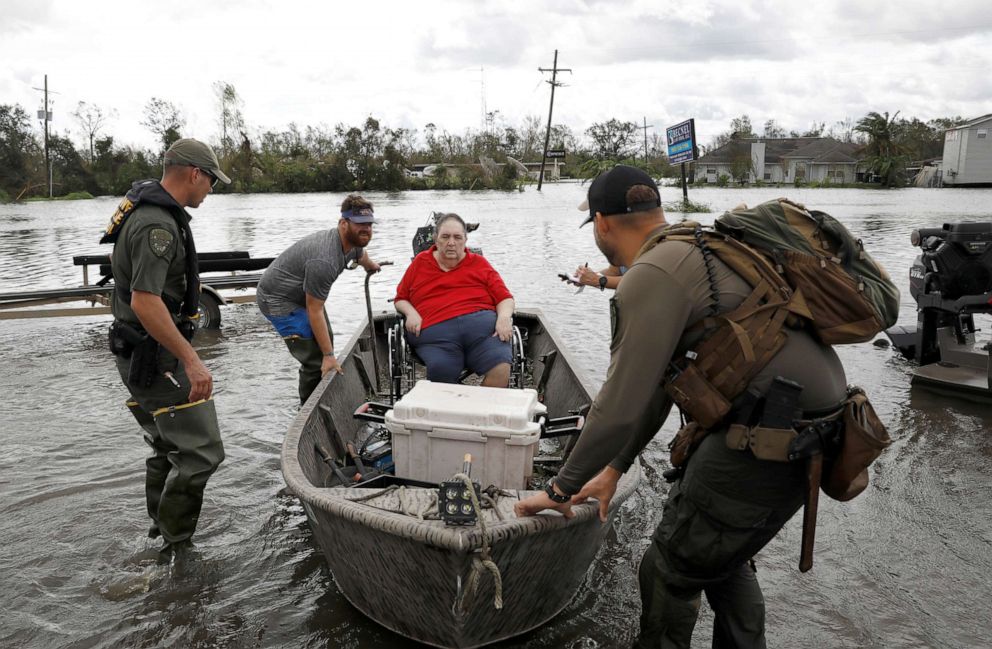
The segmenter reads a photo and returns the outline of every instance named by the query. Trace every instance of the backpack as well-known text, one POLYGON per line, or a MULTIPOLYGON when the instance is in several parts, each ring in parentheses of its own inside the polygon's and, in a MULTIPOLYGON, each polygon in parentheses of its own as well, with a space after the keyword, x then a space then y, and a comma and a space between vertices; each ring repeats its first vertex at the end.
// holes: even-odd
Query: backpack
POLYGON ((656 245, 666 240, 680 240, 698 246, 708 262, 713 255, 742 277, 752 288, 752 292, 735 310, 706 317, 693 328, 703 332, 700 341, 683 357, 673 361, 673 371, 664 388, 682 410, 705 429, 719 424, 731 409, 731 404, 785 344, 788 328, 806 328, 826 344, 862 343, 896 322, 900 294, 886 272, 865 251, 862 244, 837 220, 822 212, 812 212, 786 199, 777 199, 749 209, 743 205, 720 216, 711 229, 692 222, 677 223, 655 235, 648 245, 656 245))
POLYGON ((827 345, 865 342, 897 322, 899 306, 899 292, 887 273, 865 250, 861 240, 854 237, 843 224, 824 212, 806 210, 804 206, 783 198, 763 203, 751 209, 742 206, 719 216, 714 225, 716 231, 735 238, 769 258, 794 291, 801 293, 811 314, 810 324, 819 338, 827 345))

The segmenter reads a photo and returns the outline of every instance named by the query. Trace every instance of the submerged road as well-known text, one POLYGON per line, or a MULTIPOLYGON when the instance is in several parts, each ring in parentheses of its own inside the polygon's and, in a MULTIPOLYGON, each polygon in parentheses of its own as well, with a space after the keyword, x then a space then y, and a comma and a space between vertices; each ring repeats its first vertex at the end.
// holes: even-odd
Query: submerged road
MULTIPOLYGON (((316 546, 299 502, 285 491, 278 460, 283 435, 296 411, 295 363, 253 304, 226 308, 222 330, 203 333, 196 343, 213 375, 227 458, 209 484, 198 536, 199 560, 171 568, 155 565, 157 543, 147 540, 143 498, 144 442, 123 404, 126 397, 106 347, 107 317, 0 321, 0 613, 0 647, 407 647, 409 643, 367 621, 339 594, 316 546)), ((798 573, 800 521, 797 517, 756 559, 767 603, 770 647, 986 647, 992 626, 992 408, 909 389, 911 365, 891 350, 864 344, 839 349, 851 382, 865 386, 895 441, 875 466, 869 491, 849 504, 822 499, 814 570, 798 573)), ((374 257, 397 262, 371 281, 375 309, 384 308, 410 255, 410 238, 432 210, 455 211, 483 226, 469 237, 505 277, 519 304, 543 308, 595 384, 603 381, 608 355, 608 296, 590 288, 577 295, 555 278, 582 263, 605 265, 587 229, 578 230, 583 187, 551 184, 543 192, 505 193, 430 192, 370 195, 381 218, 370 250, 374 257)), ((614 529, 575 601, 549 625, 499 647, 580 648, 628 646, 636 631, 638 608, 636 569, 668 489, 660 473, 668 467, 665 447, 675 428, 669 423, 644 454, 645 480, 614 529)), ((956 220, 992 220, 992 190, 797 190, 792 188, 693 190, 690 197, 719 209, 785 195, 831 213, 847 224, 890 270, 903 291, 902 324, 916 321, 906 273, 916 251, 909 245, 909 230, 956 220)), ((82 280, 70 257, 105 252, 95 243, 117 200, 0 206, 0 291, 75 286, 82 280)), ((274 256, 295 239, 329 224, 342 195, 211 196, 192 221, 200 251, 247 249, 254 256, 274 256)), ((362 276, 343 274, 331 292, 328 311, 340 347, 365 317, 362 276)), ((694 644, 709 647, 711 615, 704 604, 694 644)), ((989 319, 979 318, 980 336, 989 334, 989 319)), ((670 187, 663 199, 674 202, 681 193, 670 187)), ((715 214, 693 215, 707 223, 715 214)))

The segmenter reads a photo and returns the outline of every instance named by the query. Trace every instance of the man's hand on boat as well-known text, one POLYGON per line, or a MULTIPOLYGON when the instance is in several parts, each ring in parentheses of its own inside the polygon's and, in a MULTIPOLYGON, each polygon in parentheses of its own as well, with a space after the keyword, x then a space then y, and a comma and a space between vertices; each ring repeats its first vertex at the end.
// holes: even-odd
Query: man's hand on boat
POLYGON ((519 518, 529 516, 533 516, 547 509, 552 509, 559 512, 566 518, 572 518, 575 514, 571 511, 571 502, 560 503, 556 503, 543 491, 515 503, 514 508, 515 515, 519 518))
POLYGON ((321 366, 321 376, 325 375, 329 372, 333 371, 343 375, 344 372, 333 353, 324 356, 321 366))
POLYGON ((572 496, 570 502, 564 503, 555 503, 548 495, 543 492, 517 502, 513 508, 517 517, 532 516, 546 509, 553 509, 560 512, 567 518, 574 517, 571 506, 585 503, 590 499, 596 499, 599 504, 599 517, 602 522, 606 522, 609 510, 609 505, 616 491, 618 482, 622 474, 614 468, 608 466, 591 480, 585 484, 580 491, 572 496))
POLYGON ((608 466, 583 486, 581 490, 571 498, 571 504, 576 505, 583 504, 591 498, 597 500, 599 504, 599 517, 602 522, 606 522, 609 511, 609 505, 617 489, 617 484, 622 474, 611 466, 608 466))

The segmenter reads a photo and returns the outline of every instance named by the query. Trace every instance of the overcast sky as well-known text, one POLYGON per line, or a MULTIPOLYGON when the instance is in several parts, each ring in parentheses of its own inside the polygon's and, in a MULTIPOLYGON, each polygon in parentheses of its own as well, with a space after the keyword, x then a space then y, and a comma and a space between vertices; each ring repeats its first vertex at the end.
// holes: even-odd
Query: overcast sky
POLYGON ((992 112, 992 4, 988 0, 871 2, 712 0, 564 0, 295 2, 291 0, 178 0, 172 1, 0 0, 0 103, 19 104, 34 114, 40 107, 44 74, 54 92, 54 130, 80 136, 70 113, 80 100, 118 111, 108 130, 119 142, 151 147, 156 140, 140 123, 143 106, 154 96, 180 105, 187 116, 186 135, 214 141, 218 132, 213 82, 231 82, 244 100, 244 114, 251 128, 279 129, 292 122, 302 125, 360 124, 370 114, 389 126, 422 129, 428 121, 455 133, 482 126, 483 104, 505 124, 516 125, 529 115, 547 116, 549 87, 538 67, 550 68, 556 47, 566 86, 556 90, 554 123, 568 123, 578 135, 592 123, 614 117, 663 128, 694 116, 702 144, 728 127, 730 119, 746 112, 759 132, 768 118, 788 129, 805 130, 813 121, 831 123, 875 110, 925 119, 958 115, 968 118, 992 112))

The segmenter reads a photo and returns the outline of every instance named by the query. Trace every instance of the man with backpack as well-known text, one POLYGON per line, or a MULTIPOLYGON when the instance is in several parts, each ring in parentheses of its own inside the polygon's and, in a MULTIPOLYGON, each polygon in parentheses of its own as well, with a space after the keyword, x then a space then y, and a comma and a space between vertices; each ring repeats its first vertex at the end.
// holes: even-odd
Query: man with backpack
POLYGON ((595 498, 604 522, 619 479, 662 426, 675 401, 687 421, 673 443, 673 469, 665 473, 673 483, 659 524, 639 568, 642 609, 638 647, 689 647, 703 592, 715 614, 713 646, 765 647, 765 609, 753 558, 795 514, 819 483, 808 480, 806 471, 837 451, 826 443, 840 436, 837 414, 848 397, 844 370, 834 350, 803 326, 809 312, 798 291, 793 295, 771 275, 751 277, 747 263, 731 268, 716 240, 711 247, 700 228, 668 226, 655 182, 641 170, 621 165, 599 175, 589 187, 586 208, 596 243, 612 265, 629 267, 611 302, 611 360, 606 379, 589 412, 584 430, 565 465, 544 492, 516 504, 518 517, 550 508, 572 517, 571 506, 595 498))

